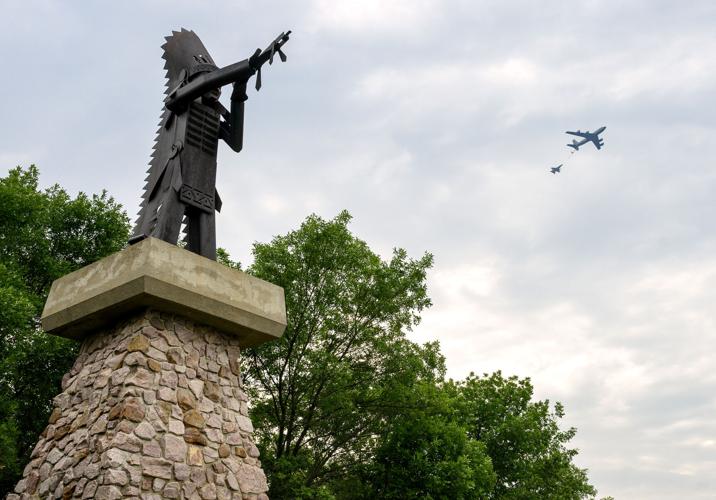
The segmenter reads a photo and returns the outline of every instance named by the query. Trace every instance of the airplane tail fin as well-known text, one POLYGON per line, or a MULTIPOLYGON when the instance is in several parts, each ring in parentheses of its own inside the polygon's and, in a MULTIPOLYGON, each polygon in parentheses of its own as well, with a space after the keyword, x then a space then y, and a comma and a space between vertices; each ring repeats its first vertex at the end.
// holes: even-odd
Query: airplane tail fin
POLYGON ((580 150, 579 149, 579 144, 577 140, 573 140, 572 143, 567 144, 567 146, 572 148, 576 151, 580 150))

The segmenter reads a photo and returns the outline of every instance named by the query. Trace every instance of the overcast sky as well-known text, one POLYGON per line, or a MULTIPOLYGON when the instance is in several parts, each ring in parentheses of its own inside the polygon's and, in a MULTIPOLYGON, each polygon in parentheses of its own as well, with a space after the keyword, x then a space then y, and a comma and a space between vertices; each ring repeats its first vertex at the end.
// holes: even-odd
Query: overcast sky
POLYGON ((245 264, 251 263, 250 244, 295 229, 311 211, 329 219, 345 208, 354 215, 353 231, 386 258, 397 245, 417 257, 427 250, 436 256, 429 283, 434 305, 411 336, 417 341, 440 340, 452 378, 496 370, 532 378, 538 397, 564 402, 568 425, 577 426, 578 459, 601 494, 623 499, 716 498, 716 179, 716 3, 712 1, 476 1, 460 0, 262 1, 70 1, 0 0, 1 109, 0 176, 15 165, 38 164, 44 185, 59 183, 73 193, 109 190, 135 217, 161 105, 164 82, 160 46, 170 30, 185 27, 196 31, 220 66, 245 58, 288 28, 295 32, 286 49, 288 63, 265 68, 261 92, 249 91, 244 152, 220 149, 218 183, 225 204, 217 221, 217 241, 245 264), (589 146, 570 156, 564 130, 592 129, 606 124, 602 151, 589 146), (548 167, 565 162, 561 175, 551 175, 548 167))

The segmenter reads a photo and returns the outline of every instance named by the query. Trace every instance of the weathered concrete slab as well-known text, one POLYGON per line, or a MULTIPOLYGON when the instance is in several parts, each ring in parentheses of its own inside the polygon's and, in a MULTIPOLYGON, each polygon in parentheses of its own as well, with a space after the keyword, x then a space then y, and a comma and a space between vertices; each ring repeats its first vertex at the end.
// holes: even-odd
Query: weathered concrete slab
POLYGON ((285 299, 282 288, 154 238, 149 238, 139 243, 63 277, 53 283, 42 316, 42 326, 47 333, 74 339, 80 339, 93 332, 146 307, 180 315, 239 337, 243 346, 250 346, 281 337, 286 325, 285 299))

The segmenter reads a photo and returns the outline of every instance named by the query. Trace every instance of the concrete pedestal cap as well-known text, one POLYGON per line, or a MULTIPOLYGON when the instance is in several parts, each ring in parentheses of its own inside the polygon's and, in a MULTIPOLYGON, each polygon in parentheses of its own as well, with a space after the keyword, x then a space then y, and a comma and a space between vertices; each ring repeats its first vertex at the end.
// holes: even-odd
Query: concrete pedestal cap
POLYGON ((238 336, 242 346, 251 346, 281 337, 285 329, 286 317, 284 293, 282 288, 157 239, 149 238, 56 280, 52 285, 41 319, 43 328, 48 333, 74 339, 81 339, 96 330, 111 324, 147 307, 181 315, 197 323, 211 326, 225 333, 238 336))

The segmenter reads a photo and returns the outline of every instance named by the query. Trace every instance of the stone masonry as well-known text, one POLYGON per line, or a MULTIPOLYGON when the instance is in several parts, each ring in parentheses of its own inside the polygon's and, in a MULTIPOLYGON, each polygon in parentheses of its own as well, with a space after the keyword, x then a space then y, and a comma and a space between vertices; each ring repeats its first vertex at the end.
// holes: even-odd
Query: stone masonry
POLYGON ((267 500, 267 484, 252 437, 253 427, 248 415, 247 398, 241 387, 239 339, 176 316, 147 309, 110 330, 97 332, 85 338, 74 366, 62 381, 62 393, 54 398, 54 409, 20 481, 8 499, 42 498, 83 499, 222 499, 267 500))

